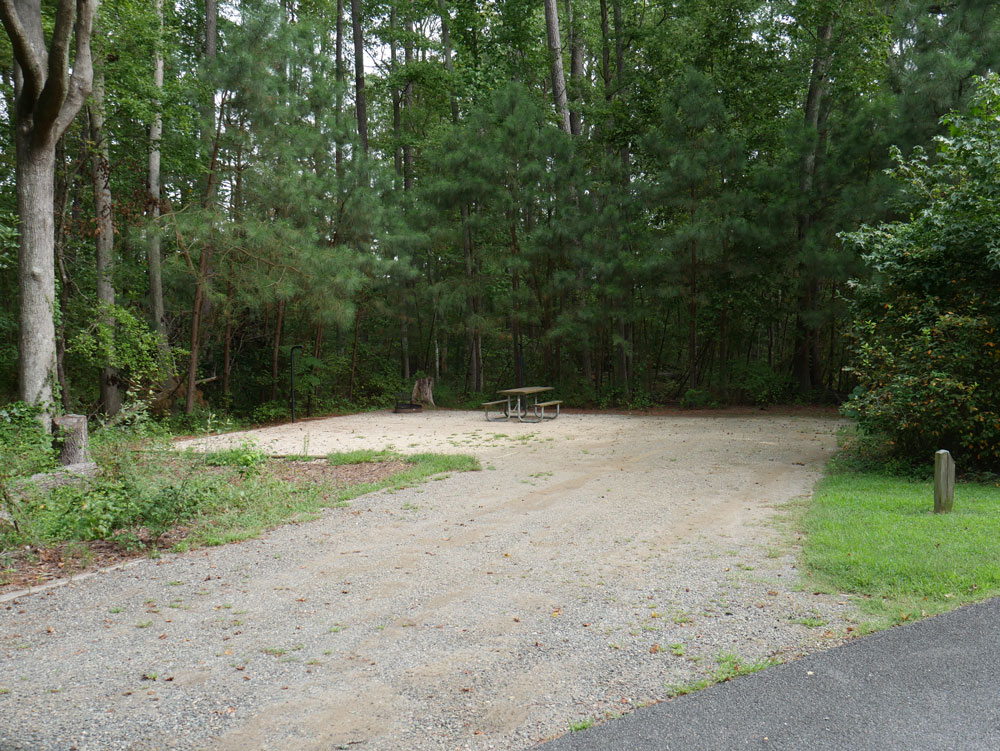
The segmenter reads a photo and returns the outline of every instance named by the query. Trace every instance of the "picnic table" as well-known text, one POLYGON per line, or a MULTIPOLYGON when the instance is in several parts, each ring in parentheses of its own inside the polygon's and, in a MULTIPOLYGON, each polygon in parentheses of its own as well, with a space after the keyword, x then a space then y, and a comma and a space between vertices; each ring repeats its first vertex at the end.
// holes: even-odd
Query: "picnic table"
POLYGON ((545 419, 555 419, 559 414, 561 400, 554 400, 539 402, 538 395, 555 389, 551 386, 528 386, 516 388, 499 390, 498 393, 504 395, 503 399, 483 403, 486 419, 490 421, 508 420, 515 416, 520 422, 539 422, 545 419), (504 416, 490 417, 491 408, 498 413, 502 411, 504 416), (545 409, 555 407, 555 414, 545 415, 545 409), (529 406, 528 397, 534 397, 533 401, 529 406), (515 403, 511 404, 512 398, 515 403))

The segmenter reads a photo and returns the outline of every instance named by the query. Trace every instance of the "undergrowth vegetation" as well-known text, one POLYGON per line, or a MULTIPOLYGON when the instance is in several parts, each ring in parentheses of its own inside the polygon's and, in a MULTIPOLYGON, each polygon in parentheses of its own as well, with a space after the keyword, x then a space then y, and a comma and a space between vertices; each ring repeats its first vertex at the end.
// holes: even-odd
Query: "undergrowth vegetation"
POLYGON ((90 447, 99 469, 96 477, 45 490, 28 480, 30 473, 54 467, 54 448, 30 410, 6 410, 0 418, 0 451, 5 459, 0 477, 5 513, 0 519, 0 557, 7 559, 24 549, 94 541, 113 541, 124 551, 178 549, 221 544, 254 537, 275 525, 312 518, 324 507, 343 505, 359 495, 387 487, 403 487, 444 472, 479 469, 473 457, 424 454, 408 457, 389 452, 358 452, 321 457, 270 458, 252 441, 211 453, 179 452, 171 448, 169 431, 143 419, 95 430, 90 447), (376 472, 340 472, 348 479, 338 480, 337 466, 393 463, 376 472), (308 461, 308 471, 289 471, 286 461, 308 461))

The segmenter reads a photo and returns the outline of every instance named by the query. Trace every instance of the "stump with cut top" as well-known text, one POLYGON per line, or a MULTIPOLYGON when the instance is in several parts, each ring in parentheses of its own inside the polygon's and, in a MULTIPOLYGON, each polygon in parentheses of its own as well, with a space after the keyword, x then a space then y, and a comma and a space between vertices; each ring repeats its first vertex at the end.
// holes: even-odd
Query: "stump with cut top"
POLYGON ((67 414, 53 418, 53 422, 59 429, 58 437, 61 441, 61 447, 59 461, 61 465, 68 465, 85 464, 91 462, 89 451, 89 436, 86 416, 82 415, 67 414))

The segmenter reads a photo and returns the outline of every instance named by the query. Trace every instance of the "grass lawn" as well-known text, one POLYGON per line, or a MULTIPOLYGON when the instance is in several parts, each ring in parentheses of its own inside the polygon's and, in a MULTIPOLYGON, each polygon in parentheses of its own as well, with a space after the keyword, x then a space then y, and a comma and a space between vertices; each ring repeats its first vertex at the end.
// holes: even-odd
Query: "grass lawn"
POLYGON ((873 618, 873 627, 883 627, 951 609, 966 603, 1000 595, 1000 489, 993 484, 957 483, 953 514, 933 514, 933 484, 868 472, 838 472, 820 481, 804 521, 806 536, 803 556, 814 585, 860 596, 861 609, 873 618))

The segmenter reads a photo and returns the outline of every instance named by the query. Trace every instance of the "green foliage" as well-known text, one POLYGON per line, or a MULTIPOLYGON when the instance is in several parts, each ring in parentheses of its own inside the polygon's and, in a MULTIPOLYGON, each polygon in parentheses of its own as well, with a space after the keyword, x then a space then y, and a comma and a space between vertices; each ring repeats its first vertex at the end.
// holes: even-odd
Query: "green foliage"
POLYGON ((743 365, 736 369, 733 375, 733 387, 739 391, 742 400, 760 406, 764 406, 782 403, 790 398, 794 386, 791 376, 785 372, 777 372, 763 362, 754 362, 747 365, 743 365))
POLYGON ((65 540, 115 540, 129 547, 137 545, 139 528, 144 528, 150 540, 156 540, 173 525, 185 519, 199 504, 199 493, 186 483, 153 488, 125 480, 102 478, 84 485, 58 487, 27 511, 34 519, 34 532, 42 542, 51 542, 65 540))
POLYGON ((686 409, 712 409, 720 407, 711 392, 700 389, 687 389, 681 399, 679 404, 686 409))
POLYGON ((50 469, 55 466, 55 454, 53 450, 52 437, 45 432, 37 417, 40 411, 38 407, 15 401, 0 408, 0 482, 5 482, 12 478, 24 477, 50 469))
POLYGON ((996 120, 1000 113, 1000 81, 995 76, 981 81, 969 115, 952 115, 945 119, 950 134, 938 138, 937 159, 932 163, 920 153, 906 161, 898 154, 894 175, 905 184, 914 205, 912 219, 844 235, 861 251, 875 273, 870 283, 857 285, 851 369, 860 384, 845 408, 857 415, 862 430, 886 436, 904 455, 930 457, 936 449, 949 449, 962 469, 1000 469, 1000 299, 992 292, 1000 286, 1000 149, 996 137, 996 120))
POLYGON ((263 425, 281 422, 289 420, 291 411, 290 403, 283 401, 270 401, 259 405, 253 409, 250 418, 251 423, 255 425, 263 425))
POLYGON ((163 343, 155 332, 132 312, 122 306, 100 303, 96 310, 96 317, 90 327, 77 333, 68 344, 69 351, 80 356, 94 367, 100 367, 106 364, 117 369, 118 376, 130 393, 131 399, 148 400, 152 396, 154 388, 175 372, 172 357, 163 355, 163 343))
POLYGON ((241 476, 254 475, 259 474, 268 458, 257 443, 247 439, 237 447, 209 453, 204 456, 206 466, 229 466, 237 468, 241 476))

